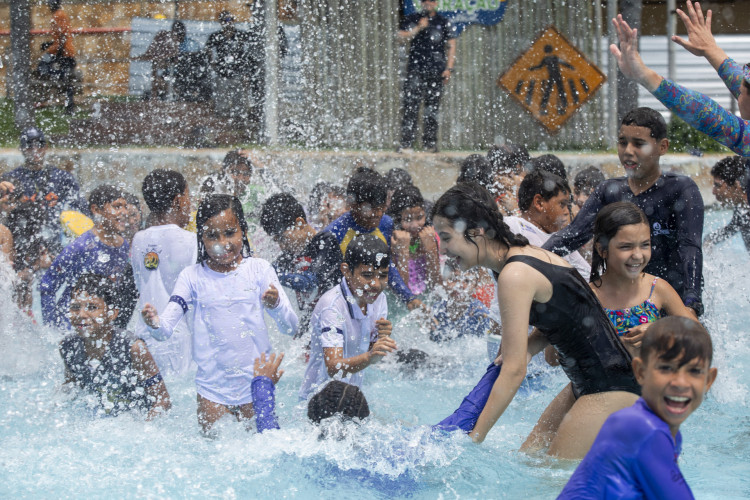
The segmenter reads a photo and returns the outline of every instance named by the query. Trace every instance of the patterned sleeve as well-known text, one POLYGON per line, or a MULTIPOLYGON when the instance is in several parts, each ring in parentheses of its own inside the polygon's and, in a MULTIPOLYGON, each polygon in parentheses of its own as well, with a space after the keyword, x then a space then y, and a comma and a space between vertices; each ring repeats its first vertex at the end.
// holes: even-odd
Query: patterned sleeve
POLYGON ((744 77, 744 72, 743 67, 731 58, 727 58, 720 66, 717 70, 718 74, 735 98, 738 98, 740 94, 740 90, 744 77))
POLYGON ((706 95, 683 87, 664 78, 653 94, 663 105, 698 131, 702 132, 730 149, 737 154, 745 157, 750 156, 750 133, 748 121, 741 119, 728 111, 706 95))

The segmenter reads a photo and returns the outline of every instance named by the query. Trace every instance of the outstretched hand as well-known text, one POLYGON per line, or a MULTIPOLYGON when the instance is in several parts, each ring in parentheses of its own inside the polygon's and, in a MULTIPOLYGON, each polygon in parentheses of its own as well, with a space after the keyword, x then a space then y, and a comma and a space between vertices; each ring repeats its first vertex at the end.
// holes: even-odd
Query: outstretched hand
POLYGON ((280 300, 278 291, 272 283, 268 289, 263 293, 262 300, 263 306, 269 309, 275 309, 279 304, 280 300))
POLYGON ((284 357, 284 353, 283 352, 277 357, 275 353, 271 353, 268 359, 266 359, 266 354, 261 352, 260 357, 255 359, 253 373, 254 377, 260 376, 264 376, 270 379, 275 385, 279 381, 285 370, 279 370, 279 367, 284 357))
POLYGON ((687 0, 686 12, 678 8, 676 11, 686 28, 688 40, 676 35, 670 39, 694 55, 707 58, 716 69, 727 57, 726 53, 718 46, 712 33, 711 23, 712 21, 712 11, 708 10, 704 16, 700 3, 687 0))
POLYGON ((621 72, 628 78, 636 81, 651 91, 655 90, 661 82, 661 77, 643 63, 638 48, 638 30, 630 27, 621 14, 612 20, 614 28, 618 36, 619 46, 615 44, 610 45, 610 51, 616 60, 621 72))

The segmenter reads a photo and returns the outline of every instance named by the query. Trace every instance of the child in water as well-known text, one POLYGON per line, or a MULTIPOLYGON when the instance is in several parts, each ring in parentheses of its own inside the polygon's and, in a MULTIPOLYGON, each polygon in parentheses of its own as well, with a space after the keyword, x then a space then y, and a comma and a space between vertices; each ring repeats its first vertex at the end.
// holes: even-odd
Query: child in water
POLYGON ((678 466, 677 459, 681 450, 682 438, 679 427, 700 405, 717 376, 717 369, 711 367, 713 350, 710 335, 700 324, 688 318, 671 317, 661 319, 650 325, 643 340, 641 356, 633 359, 634 374, 642 387, 642 397, 632 406, 614 413, 607 419, 591 448, 557 499, 645 498, 662 499, 666 498, 693 499, 693 495, 678 466))
POLYGON ((392 239, 392 251, 396 266, 402 278, 413 294, 419 295, 442 283, 441 279, 437 237, 433 227, 426 224, 426 215, 424 200, 419 189, 411 184, 395 190, 392 196, 390 212, 395 224, 392 239))
POLYGON ((249 420, 254 414, 252 383, 254 361, 262 355, 272 353, 263 314, 264 309, 273 318, 282 333, 293 336, 297 330, 298 319, 281 287, 275 272, 269 263, 261 259, 249 257, 250 249, 247 237, 247 225, 239 199, 229 195, 208 195, 200 204, 197 214, 198 263, 186 268, 180 273, 166 308, 159 314, 151 304, 145 304, 141 315, 156 340, 169 338, 182 316, 188 313, 190 305, 193 357, 198 367, 196 378, 199 422, 205 434, 224 415, 231 413, 239 420, 249 420))
POLYGON ((644 212, 634 204, 627 202, 616 202, 602 208, 594 223, 594 252, 590 285, 616 329, 625 346, 633 356, 637 356, 647 325, 664 315, 691 317, 691 313, 669 283, 643 271, 651 258, 651 241, 648 220, 644 212))
POLYGON ((108 277, 92 274, 83 274, 72 288, 69 306, 69 317, 75 333, 67 336, 60 342, 60 351, 65 367, 65 383, 75 384, 98 397, 97 411, 109 416, 115 416, 122 412, 136 410, 148 412, 148 420, 171 407, 170 398, 160 372, 145 343, 139 339, 135 340, 125 332, 115 327, 115 320, 119 313, 116 298, 117 289, 108 277))

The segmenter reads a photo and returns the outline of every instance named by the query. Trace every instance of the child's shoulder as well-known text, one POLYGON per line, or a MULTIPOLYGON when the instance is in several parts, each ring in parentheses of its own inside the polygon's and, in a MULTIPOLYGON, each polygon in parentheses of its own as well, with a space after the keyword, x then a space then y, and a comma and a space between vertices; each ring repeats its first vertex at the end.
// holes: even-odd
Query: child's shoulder
POLYGON ((657 435, 666 434, 670 435, 669 426, 651 410, 643 399, 639 398, 632 406, 627 407, 612 414, 606 421, 602 430, 611 435, 615 435, 627 440, 638 446, 647 440, 657 435))

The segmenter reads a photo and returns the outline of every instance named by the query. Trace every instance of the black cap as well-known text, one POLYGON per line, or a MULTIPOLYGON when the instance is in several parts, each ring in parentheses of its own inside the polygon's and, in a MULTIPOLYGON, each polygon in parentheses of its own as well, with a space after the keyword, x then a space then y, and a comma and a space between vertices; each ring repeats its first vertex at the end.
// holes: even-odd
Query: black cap
POLYGON ((46 146, 46 140, 43 132, 39 129, 35 127, 29 127, 22 132, 20 139, 20 147, 23 149, 31 147, 32 144, 36 143, 42 146, 46 146))

